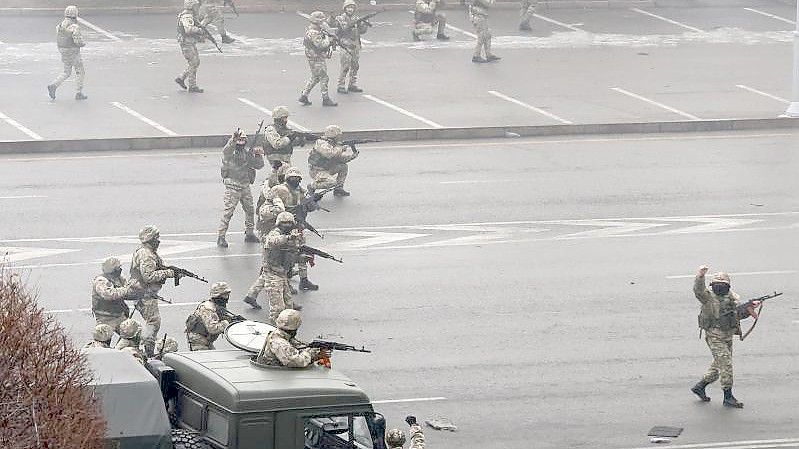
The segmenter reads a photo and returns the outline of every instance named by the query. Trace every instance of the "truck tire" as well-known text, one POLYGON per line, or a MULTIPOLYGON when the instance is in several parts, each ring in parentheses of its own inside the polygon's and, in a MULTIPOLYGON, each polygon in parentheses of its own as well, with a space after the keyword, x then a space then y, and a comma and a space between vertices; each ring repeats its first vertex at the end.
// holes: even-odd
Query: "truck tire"
POLYGON ((209 445, 202 440, 198 433, 183 429, 172 429, 171 434, 173 445, 175 449, 212 449, 209 445))

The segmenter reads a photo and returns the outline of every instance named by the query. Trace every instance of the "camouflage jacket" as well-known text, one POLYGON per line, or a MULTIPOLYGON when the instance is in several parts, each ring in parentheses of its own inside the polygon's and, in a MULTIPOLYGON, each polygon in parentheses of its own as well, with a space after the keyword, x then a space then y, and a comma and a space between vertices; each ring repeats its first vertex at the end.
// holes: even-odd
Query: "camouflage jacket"
POLYGON ((289 162, 293 153, 293 144, 292 140, 289 136, 292 130, 287 127, 280 127, 274 124, 269 124, 264 131, 264 152, 268 161, 277 160, 284 162, 289 162))
POLYGON ((202 302, 187 320, 187 324, 186 332, 197 334, 207 339, 211 343, 217 339, 220 334, 222 334, 229 325, 228 320, 221 320, 217 306, 212 300, 207 300, 202 302))
POLYGON ((264 242, 264 265, 263 269, 273 274, 286 277, 289 271, 297 261, 299 256, 298 248, 300 240, 291 238, 289 234, 282 233, 280 229, 276 227, 269 232, 264 242))
POLYGON ((433 23, 435 20, 435 16, 437 11, 438 5, 438 0, 427 1, 429 0, 417 0, 416 3, 414 13, 414 18, 415 22, 424 23, 433 23))
POLYGON ((731 338, 733 335, 740 334, 740 320, 737 313, 737 309, 740 299, 739 295, 731 290, 725 295, 718 295, 706 287, 705 281, 705 277, 697 275, 695 279, 693 289, 695 295, 701 304, 700 313, 698 319, 700 328, 708 332, 724 338, 731 338))
POLYGON ((200 20, 192 10, 184 10, 177 16, 177 39, 179 44, 194 44, 205 41, 203 30, 198 25, 200 20))
MULTIPOLYGON (((425 449, 425 438, 421 427, 419 424, 415 424, 410 427, 411 444, 408 449, 425 449)), ((402 446, 388 446, 388 449, 402 449, 402 446)))
POLYGON ((264 348, 261 362, 271 365, 298 368, 303 368, 312 364, 319 354, 319 349, 313 348, 299 350, 304 344, 281 329, 278 329, 268 334, 264 344, 264 348))
POLYGON ((157 253, 153 250, 151 246, 145 243, 140 246, 134 253, 131 261, 130 274, 131 279, 138 281, 143 287, 145 295, 153 296, 158 294, 166 279, 172 276, 169 270, 163 268, 163 261, 157 253))
POLYGON ((349 146, 341 145, 335 142, 331 142, 326 139, 318 139, 315 143, 313 148, 309 154, 308 161, 310 168, 320 170, 327 170, 331 169, 337 165, 349 163, 358 156, 349 146))
POLYGON ((246 148, 239 150, 234 139, 231 137, 223 149, 221 175, 225 184, 240 188, 248 186, 255 181, 256 171, 264 167, 264 161, 263 156, 251 152, 246 148))
POLYGON ((333 42, 317 25, 310 25, 306 31, 303 42, 306 58, 313 61, 322 61, 331 57, 331 46, 333 42))
POLYGON ((368 29, 366 22, 362 22, 355 26, 355 22, 359 19, 354 15, 350 15, 345 12, 335 17, 334 24, 340 32, 338 36, 343 46, 344 44, 348 49, 361 48, 361 35, 366 33, 368 29))
POLYGON ((78 23, 76 19, 68 18, 63 18, 65 19, 56 26, 57 40, 57 46, 61 49, 68 49, 66 48, 77 49, 86 45, 82 37, 78 23))

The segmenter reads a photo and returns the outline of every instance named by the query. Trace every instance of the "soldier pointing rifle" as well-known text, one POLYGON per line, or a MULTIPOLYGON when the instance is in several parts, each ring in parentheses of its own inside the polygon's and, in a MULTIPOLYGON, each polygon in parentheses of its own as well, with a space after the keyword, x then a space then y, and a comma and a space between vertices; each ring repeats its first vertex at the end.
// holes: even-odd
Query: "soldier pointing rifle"
POLYGON ((225 330, 229 326, 230 322, 223 317, 223 312, 226 308, 231 292, 229 285, 225 282, 216 282, 211 286, 209 294, 210 298, 200 304, 194 312, 190 315, 186 321, 186 332, 188 344, 191 351, 205 350, 211 350, 215 348, 213 343, 225 330))

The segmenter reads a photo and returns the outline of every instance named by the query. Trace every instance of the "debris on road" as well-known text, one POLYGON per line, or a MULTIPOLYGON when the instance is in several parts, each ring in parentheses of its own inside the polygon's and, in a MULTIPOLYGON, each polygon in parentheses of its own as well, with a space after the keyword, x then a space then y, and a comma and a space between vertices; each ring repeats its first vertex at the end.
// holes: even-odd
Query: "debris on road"
POLYGON ((452 432, 457 431, 457 426, 452 423, 448 418, 442 417, 436 417, 429 420, 425 420, 425 424, 432 428, 436 430, 448 430, 452 432))

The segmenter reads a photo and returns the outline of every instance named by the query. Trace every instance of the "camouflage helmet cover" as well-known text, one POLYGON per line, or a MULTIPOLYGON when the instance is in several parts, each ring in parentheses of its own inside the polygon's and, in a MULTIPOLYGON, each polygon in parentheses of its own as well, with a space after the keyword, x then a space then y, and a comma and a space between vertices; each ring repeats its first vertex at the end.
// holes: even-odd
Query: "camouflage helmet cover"
POLYGON ((70 5, 65 8, 64 12, 64 16, 68 18, 77 18, 78 14, 78 10, 77 6, 73 5, 70 5))
POLYGON ((134 338, 140 334, 141 328, 140 324, 136 321, 132 319, 127 319, 119 325, 119 333, 122 338, 130 339, 134 338))
POLYGON ((148 225, 141 229, 138 235, 139 238, 142 243, 146 243, 160 236, 160 231, 156 226, 152 225, 148 225))
POLYGON ((159 339, 156 344, 155 352, 159 354, 163 352, 164 353, 177 352, 179 348, 177 340, 171 337, 167 337, 164 339, 159 339), (163 351, 161 350, 163 346, 163 351))
POLYGON ((357 5, 355 1, 353 0, 345 0, 343 4, 343 5, 342 9, 346 9, 346 8, 351 6, 352 7, 357 8, 357 5))
POLYGON ((315 24, 319 24, 323 23, 326 19, 326 16, 324 12, 320 11, 315 11, 310 14, 309 18, 310 22, 315 24))
POLYGON ((276 220, 276 224, 278 225, 281 223, 296 223, 296 220, 293 214, 289 212, 282 212, 277 215, 276 220))
POLYGON ((285 106, 278 106, 273 109, 272 114, 273 119, 289 118, 289 111, 287 107, 285 106))
POLYGON ((289 331, 293 331, 297 330, 300 326, 302 322, 300 313, 296 310, 292 309, 286 309, 281 311, 276 320, 276 327, 282 330, 289 331))
POLYGON ((404 434, 401 430, 395 428, 389 430, 386 434, 385 440, 387 445, 390 449, 399 448, 403 446, 406 441, 406 438, 404 434))
POLYGON ((328 125, 325 129, 324 133, 324 137, 327 138, 334 138, 339 136, 343 133, 340 127, 336 125, 328 125))
POLYGON ((105 324, 100 324, 95 327, 93 334, 93 340, 101 342, 105 342, 110 341, 113 336, 114 330, 109 325, 105 324))
POLYGON ((111 274, 117 269, 121 267, 121 263, 120 260, 114 257, 106 258, 102 263, 102 272, 105 274, 111 274))
POLYGON ((215 282, 210 288, 210 298, 216 298, 221 296, 232 291, 227 282, 215 282))
POLYGON ((199 6, 199 1, 197 0, 184 0, 184 8, 187 9, 192 9, 199 6))
POLYGON ((713 275, 710 282, 711 286, 712 284, 723 283, 729 285, 730 283, 730 277, 728 273, 724 272, 720 272, 713 274, 713 275))
POLYGON ((302 178, 302 174, 300 170, 295 167, 291 167, 286 170, 284 177, 287 178, 285 179, 292 177, 297 177, 302 178))

